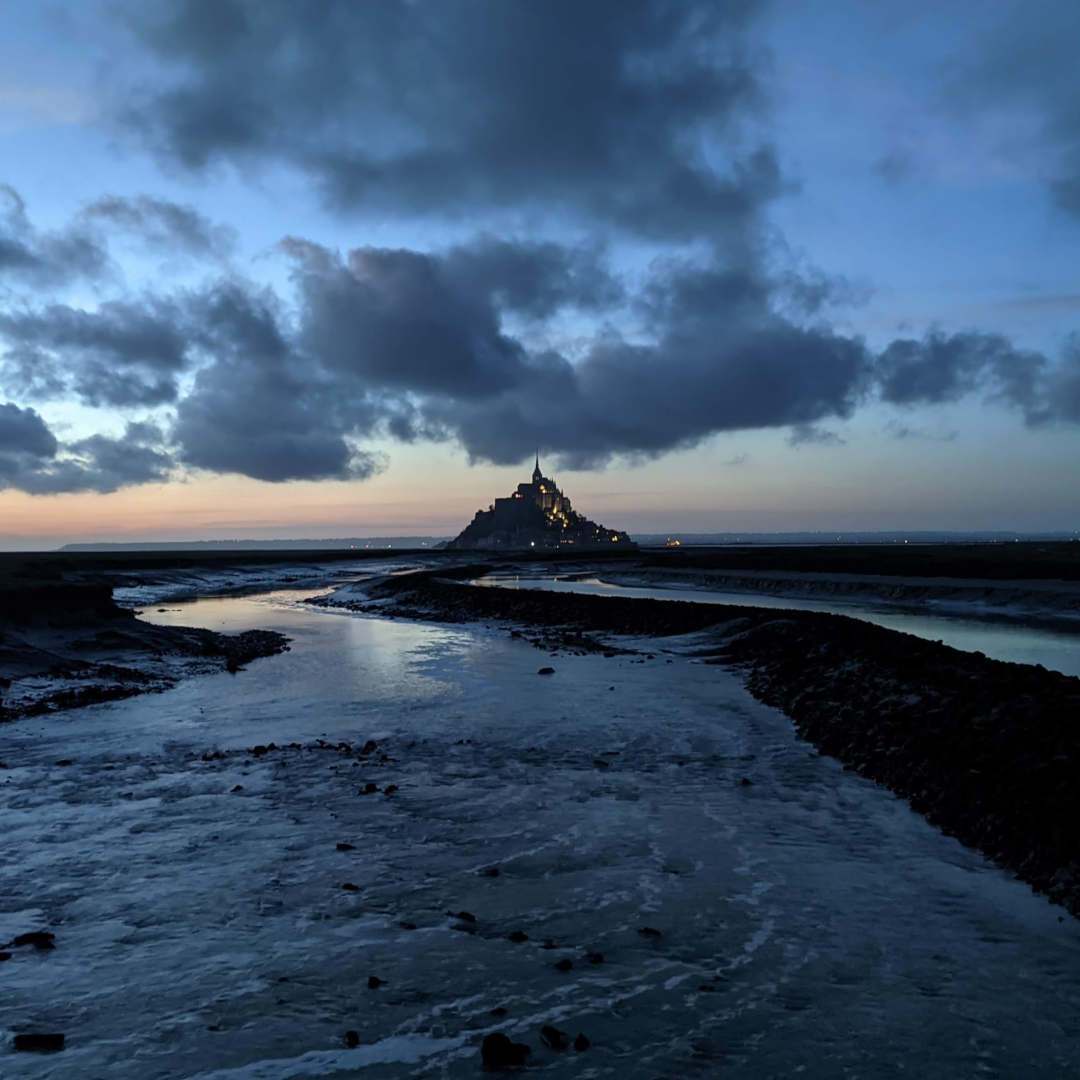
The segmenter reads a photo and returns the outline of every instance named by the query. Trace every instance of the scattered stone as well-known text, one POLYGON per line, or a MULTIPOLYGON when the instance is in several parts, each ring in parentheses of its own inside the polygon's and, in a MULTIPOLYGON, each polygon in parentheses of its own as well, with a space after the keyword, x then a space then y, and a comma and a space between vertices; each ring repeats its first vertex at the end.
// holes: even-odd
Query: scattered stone
POLYGON ((573 963, 569 958, 564 958, 555 963, 554 968, 561 972, 570 972, 573 968, 573 963))
POLYGON ((604 963, 604 956, 601 952, 595 951, 590 951, 585 954, 586 961, 593 965, 599 965, 604 963))
POLYGON ((643 926, 638 929, 638 934, 645 938, 656 939, 660 939, 663 935, 661 931, 655 928, 647 926, 643 926))
POLYGON ((569 1046, 569 1036, 564 1032, 551 1025, 546 1025, 541 1028, 540 1036, 545 1045, 556 1051, 564 1051, 569 1046))
POLYGON ((384 795, 390 796, 397 792, 399 789, 398 785, 394 784, 389 784, 384 790, 384 795))
POLYGON ((405 930, 412 931, 417 929, 417 924, 407 921, 402 921, 398 924, 400 928, 405 930))
POLYGON ((378 748, 378 744, 375 740, 369 739, 363 745, 359 752, 360 755, 365 756, 369 755, 375 751, 378 748))
POLYGON ((515 930, 507 935, 508 940, 515 943, 523 943, 529 940, 528 934, 520 930, 515 930))
POLYGON ((59 767, 65 767, 70 766, 74 763, 72 759, 59 759, 55 764, 59 767))
POLYGON ((710 993, 715 992, 717 988, 714 984, 704 983, 698 986, 698 992, 705 993, 710 993))
POLYGON ((492 878, 499 877, 501 872, 499 866, 489 866, 479 871, 479 875, 482 876, 492 878))
POLYGON ((347 1048, 357 1048, 360 1044, 359 1032, 349 1029, 344 1034, 344 1042, 347 1048))
POLYGON ((606 769, 610 768, 611 763, 608 761, 601 758, 597 758, 593 760, 593 766, 598 769, 606 769))
POLYGON ((347 842, 337 842, 336 846, 336 850, 340 852, 350 851, 355 850, 355 845, 347 842))
POLYGON ((583 1052, 587 1050, 591 1047, 591 1043, 587 1036, 582 1033, 578 1033, 574 1040, 573 1046, 576 1052, 583 1052))
POLYGON ((457 912, 447 912, 453 917, 465 922, 475 924, 477 921, 477 917, 473 914, 467 911, 459 911, 457 912))
POLYGON ((544 676, 551 675, 555 674, 555 668, 548 666, 539 668, 537 673, 544 676))
POLYGON ((747 787, 752 786, 753 782, 749 778, 744 776, 740 779, 738 783, 740 787, 747 787))
POLYGON ((0 951, 0 962, 9 961, 12 957, 12 953, 5 951, 0 951))
POLYGON ((61 1033, 22 1033, 14 1035, 13 1046, 16 1051, 39 1052, 56 1052, 64 1049, 65 1043, 65 1035, 61 1033))
POLYGON ((503 1033, 494 1033, 484 1037, 481 1047, 481 1055, 484 1068, 491 1071, 498 1071, 523 1067, 531 1052, 529 1045, 514 1042, 503 1033))
POLYGON ((341 887, 344 891, 353 892, 360 892, 360 887, 354 883, 348 882, 344 882, 341 887))
POLYGON ((32 946, 39 951, 46 951, 55 949, 55 936, 52 932, 44 931, 34 931, 17 935, 10 944, 17 947, 26 946, 32 946))
POLYGON ((379 791, 378 785, 373 782, 367 782, 363 788, 359 789, 358 794, 363 795, 368 795, 376 793, 379 791))
POLYGON ((237 784, 231 789, 231 793, 236 793, 244 791, 243 785, 237 784))
POLYGON ((386 981, 372 974, 367 981, 368 988, 374 990, 385 984, 386 981))
POLYGON ((557 943, 554 939, 546 938, 542 944, 542 948, 546 950, 553 950, 559 947, 557 943))

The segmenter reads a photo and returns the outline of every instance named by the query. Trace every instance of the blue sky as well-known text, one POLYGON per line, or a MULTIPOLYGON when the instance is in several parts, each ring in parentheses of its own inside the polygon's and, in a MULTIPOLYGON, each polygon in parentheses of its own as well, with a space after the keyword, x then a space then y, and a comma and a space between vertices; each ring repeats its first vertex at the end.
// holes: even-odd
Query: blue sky
MULTIPOLYGON (((0 39, 0 180, 25 203, 25 227, 42 244, 92 224, 108 268, 68 280, 7 277, 0 259, 0 547, 47 546, 76 539, 449 533, 516 482, 539 441, 576 506, 609 525, 633 530, 1076 529, 1080 523, 1080 397, 1067 377, 1080 300, 1075 255, 1080 215, 1061 193, 1069 188, 1080 140, 1069 124, 1076 79, 1057 44, 1080 33, 1072 4, 734 3, 694 44, 673 33, 669 51, 648 52, 661 4, 598 5, 587 26, 575 26, 572 5, 528 28, 513 5, 492 36, 493 59, 454 22, 484 15, 488 5, 381 5, 386 18, 359 25, 339 53, 288 9, 261 4, 260 25, 220 47, 205 5, 4 4, 0 39), (176 333, 196 333, 228 286, 282 335, 281 355, 253 352, 252 338, 211 336, 168 369, 169 390, 135 403, 99 387, 106 371, 146 379, 152 365, 132 352, 106 353, 52 333, 58 306, 91 328, 103 304, 124 303, 124 319, 168 308, 176 333), (655 101, 649 77, 628 86, 582 75, 571 63, 561 77, 558 16, 582 53, 625 47, 625 62, 656 64, 655 101), (658 145, 686 158, 706 178, 683 212, 670 213, 653 197, 667 163, 646 160, 658 145), (231 230, 232 250, 194 250, 179 233, 149 235, 161 205, 191 209, 200 223, 231 230), (299 106, 286 100, 290 56, 326 53, 325 80, 299 106), (439 145, 447 194, 397 152, 439 145), (897 364, 955 365, 954 380, 920 392, 897 364), (413 38, 438 41, 445 66, 425 77, 413 38), (29 388, 25 365, 48 363, 62 389, 29 388), (549 85, 527 83, 498 62, 552 71, 549 85), (729 282, 756 283, 752 309, 732 304, 729 282), (664 81, 664 65, 701 65, 702 79, 664 81), (243 135, 214 126, 241 97, 243 135), (398 67, 371 51, 382 33, 406 58, 398 67), (356 189, 339 162, 371 151, 356 189), (85 210, 107 197, 120 199, 128 218, 85 210), (449 336, 412 334, 418 310, 449 336), (509 272, 538 294, 506 298, 509 272), (737 211, 715 185, 735 174, 737 211), (487 117, 502 140, 490 147, 475 116, 487 117), (918 354, 888 352, 897 339, 921 343, 918 354), (1037 371, 1034 391, 1008 372, 1037 371), (500 115, 491 87, 520 115, 500 115), (303 238, 304 250, 280 247, 283 237, 303 238), (397 180, 371 180, 384 167, 397 169, 397 180), (751 92, 728 90, 749 73, 751 92), (809 284, 823 293, 800 307, 809 284)), ((308 14, 353 26, 332 3, 308 14)), ((249 29, 255 7, 231 7, 249 29)))

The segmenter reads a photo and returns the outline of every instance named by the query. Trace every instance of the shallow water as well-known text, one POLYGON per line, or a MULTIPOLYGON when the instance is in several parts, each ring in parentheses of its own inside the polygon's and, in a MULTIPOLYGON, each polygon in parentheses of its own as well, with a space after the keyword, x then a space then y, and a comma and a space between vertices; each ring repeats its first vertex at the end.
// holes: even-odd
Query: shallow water
POLYGON ((906 613, 886 604, 878 606, 858 601, 821 600, 775 596, 745 591, 710 590, 677 584, 650 586, 625 586, 596 578, 564 579, 554 576, 493 575, 476 580, 474 584, 503 587, 630 597, 822 612, 846 615, 971 652, 981 652, 994 659, 1033 664, 1080 677, 1080 633, 1069 633, 987 619, 940 614, 906 613))
POLYGON ((497 630, 439 627, 305 609, 286 591, 265 597, 195 601, 147 617, 221 629, 276 628, 294 638, 291 653, 258 661, 241 673, 194 679, 168 692, 0 728, 0 813, 5 857, 0 866, 0 937, 47 925, 58 934, 54 953, 19 952, 0 968, 3 1026, 67 1032, 69 1049, 51 1058, 0 1052, 3 1077, 239 1078, 478 1076, 481 1034, 498 1029, 531 1044, 537 1073, 581 1077, 853 1077, 1062 1076, 1080 1071, 1080 935, 1077 923, 914 815, 900 802, 797 741, 785 717, 753 701, 730 672, 661 651, 680 642, 652 642, 655 659, 549 656, 497 630), (204 751, 318 738, 378 739, 395 760, 387 765, 312 749, 202 761, 204 751), (549 1022, 594 1044, 582 1055, 542 1049, 537 1030, 549 1022), (366 781, 400 785, 394 796, 356 794, 366 781), (360 1033, 360 1049, 341 1047, 346 1028, 360 1033), (476 925, 446 916, 461 909, 476 913, 476 925), (640 936, 642 924, 663 930, 659 940, 640 936), (601 966, 583 960, 585 949, 604 953, 601 966), (517 928, 531 937, 521 945, 505 940, 517 928), (370 973, 387 983, 369 991, 370 973))

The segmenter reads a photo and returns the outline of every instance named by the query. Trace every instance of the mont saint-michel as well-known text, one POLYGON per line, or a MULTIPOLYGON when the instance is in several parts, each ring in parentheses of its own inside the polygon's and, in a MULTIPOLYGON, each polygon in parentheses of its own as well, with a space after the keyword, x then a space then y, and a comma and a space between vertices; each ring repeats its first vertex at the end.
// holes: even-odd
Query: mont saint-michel
POLYGON ((543 475, 537 454, 531 481, 520 483, 509 497, 495 499, 488 509, 477 510, 473 520, 447 547, 454 549, 479 549, 568 551, 630 549, 636 548, 626 532, 607 528, 577 513, 572 507, 570 499, 559 489, 554 480, 543 475))

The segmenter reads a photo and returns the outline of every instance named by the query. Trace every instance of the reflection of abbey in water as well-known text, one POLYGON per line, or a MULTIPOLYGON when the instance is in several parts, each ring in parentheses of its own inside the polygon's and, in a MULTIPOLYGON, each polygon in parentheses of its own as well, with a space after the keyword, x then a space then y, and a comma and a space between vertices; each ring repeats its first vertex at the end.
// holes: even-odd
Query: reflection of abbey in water
POLYGON ((531 482, 519 484, 512 496, 496 499, 489 509, 477 511, 473 521, 447 546, 451 548, 543 549, 564 551, 633 548, 633 543, 625 532, 608 529, 581 516, 572 509, 570 501, 551 480, 541 474, 538 455, 531 482))

